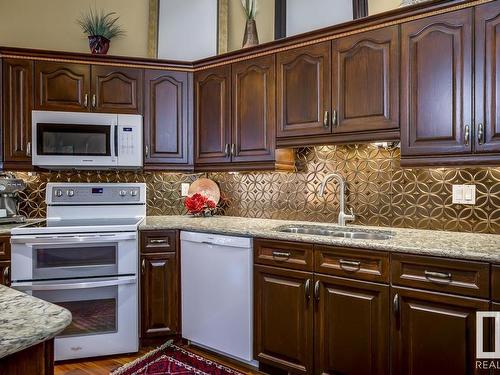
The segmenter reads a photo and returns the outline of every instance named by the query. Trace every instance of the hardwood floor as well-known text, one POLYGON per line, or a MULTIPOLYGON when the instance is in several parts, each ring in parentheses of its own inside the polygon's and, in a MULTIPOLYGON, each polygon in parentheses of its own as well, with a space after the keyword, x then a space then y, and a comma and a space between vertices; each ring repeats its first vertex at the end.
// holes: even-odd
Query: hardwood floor
MULTIPOLYGON (((145 354, 149 351, 154 349, 154 347, 141 349, 138 353, 127 355, 91 358, 87 360, 69 361, 56 363, 55 368, 54 375, 109 375, 109 373, 117 368, 138 358, 145 354)), ((190 350, 205 357, 237 370, 247 375, 254 375, 263 374, 258 371, 245 367, 225 358, 195 347, 189 346, 190 350)))

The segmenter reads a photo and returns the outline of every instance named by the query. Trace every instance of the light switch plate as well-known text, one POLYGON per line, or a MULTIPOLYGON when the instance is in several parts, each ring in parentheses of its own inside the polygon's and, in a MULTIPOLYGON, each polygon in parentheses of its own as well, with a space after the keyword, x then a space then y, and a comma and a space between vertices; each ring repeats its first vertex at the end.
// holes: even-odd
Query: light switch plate
POLYGON ((452 190, 452 204, 461 204, 472 205, 476 203, 476 185, 471 184, 469 185, 453 185, 452 190))
POLYGON ((181 183, 181 196, 187 196, 188 194, 188 192, 190 185, 189 183, 181 183))

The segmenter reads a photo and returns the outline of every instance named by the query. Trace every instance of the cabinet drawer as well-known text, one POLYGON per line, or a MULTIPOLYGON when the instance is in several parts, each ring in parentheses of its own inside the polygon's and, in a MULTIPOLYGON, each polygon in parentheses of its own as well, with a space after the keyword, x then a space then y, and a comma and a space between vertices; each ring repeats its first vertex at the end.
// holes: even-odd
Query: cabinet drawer
POLYGON ((256 239, 254 242, 254 259, 255 263, 308 271, 313 271, 313 246, 309 244, 281 241, 266 240, 256 239))
POLYGON ((491 282, 492 292, 491 290, 492 295, 492 299, 495 301, 500 302, 500 265, 493 265, 492 268, 492 278, 491 282))
POLYGON ((489 298, 489 264, 479 262, 455 260, 412 255, 391 254, 391 272, 392 284, 449 293, 458 294, 482 298, 489 298))
POLYGON ((388 253, 368 250, 316 245, 314 255, 314 268, 315 272, 370 281, 385 282, 389 282, 389 257, 388 253))
POLYGON ((12 260, 10 259, 11 257, 10 236, 0 236, 0 260, 8 261, 12 260))
POLYGON ((141 253, 151 253, 172 252, 176 251, 177 245, 177 231, 173 230, 151 230, 147 231, 141 231, 141 253))

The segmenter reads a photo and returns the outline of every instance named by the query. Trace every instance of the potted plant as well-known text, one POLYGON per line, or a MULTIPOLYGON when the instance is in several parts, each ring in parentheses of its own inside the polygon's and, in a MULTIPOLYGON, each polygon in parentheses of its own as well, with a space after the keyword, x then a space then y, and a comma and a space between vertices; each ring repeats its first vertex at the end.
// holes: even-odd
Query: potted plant
POLYGON ((89 45, 92 54, 106 54, 109 48, 110 40, 116 37, 123 36, 125 33, 121 26, 116 23, 119 18, 115 12, 104 13, 104 10, 97 11, 90 8, 88 12, 82 15, 80 19, 76 21, 81 26, 84 33, 88 35, 89 45))
POLYGON ((257 29, 256 25, 255 18, 257 11, 257 0, 241 0, 245 15, 246 19, 246 24, 243 43, 243 48, 254 46, 258 45, 259 43, 257 29))

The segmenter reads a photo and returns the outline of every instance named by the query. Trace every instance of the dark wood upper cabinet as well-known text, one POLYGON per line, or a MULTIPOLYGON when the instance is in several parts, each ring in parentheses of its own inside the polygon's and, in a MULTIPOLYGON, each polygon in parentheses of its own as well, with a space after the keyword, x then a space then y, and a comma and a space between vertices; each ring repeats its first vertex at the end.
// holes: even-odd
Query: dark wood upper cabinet
POLYGON ((146 254, 141 255, 141 338, 150 338, 175 334, 179 332, 179 290, 177 257, 175 253, 171 252, 170 253, 146 254))
POLYGON ((317 304, 314 320, 315 358, 316 374, 383 375, 389 374, 389 338, 390 334, 389 323, 389 286, 372 283, 349 280, 344 278, 315 275, 315 282, 318 283, 317 304))
POLYGON ((233 147, 232 162, 256 161, 265 161, 274 160, 276 122, 275 111, 275 55, 271 55, 232 64, 232 141, 233 147))
POLYGON ((400 288, 393 288, 392 295, 394 311, 394 318, 392 322, 392 375, 467 375, 485 373, 475 368, 476 353, 476 312, 490 310, 489 302, 476 299, 467 298, 400 288))
POLYGON ((195 74, 194 79, 195 123, 196 140, 195 153, 195 162, 200 164, 205 163, 221 163, 230 162, 231 130, 231 65, 225 65, 225 66, 204 70, 195 74))
POLYGON ((144 163, 146 169, 164 168, 175 169, 192 168, 192 134, 188 113, 190 104, 188 100, 189 86, 188 73, 160 70, 145 70, 145 98, 144 121, 145 156, 144 163))
POLYGON ((107 66, 92 65, 92 79, 91 86, 92 96, 91 100, 92 110, 98 112, 124 113, 131 114, 142 114, 143 73, 142 69, 107 66))
POLYGON ((254 358, 260 362, 277 366, 294 374, 312 374, 313 358, 313 314, 312 295, 313 273, 256 265, 254 265, 254 358))
POLYGON ((4 164, 6 168, 31 169, 31 111, 33 107, 33 62, 29 60, 8 58, 3 60, 3 116, 4 164))
POLYGON ((90 103, 90 66, 83 64, 62 63, 38 61, 35 64, 35 109, 43 110, 66 111, 88 111, 90 103))
POLYGON ((478 6, 475 11, 475 115, 475 148, 477 152, 500 152, 500 73, 500 56, 498 51, 500 50, 500 5, 497 1, 478 6))
POLYGON ((363 131, 373 131, 399 128, 399 26, 393 26, 341 38, 333 42, 332 74, 332 117, 333 133, 343 133, 363 131))
POLYGON ((331 130, 330 114, 331 92, 331 42, 324 42, 318 44, 277 53, 277 137, 284 137, 329 134, 331 130))
POLYGON ((472 16, 473 12, 470 8, 422 19, 402 24, 401 31, 402 56, 401 61, 401 156, 427 155, 431 156, 470 153, 472 149, 473 139, 472 106, 472 16))

